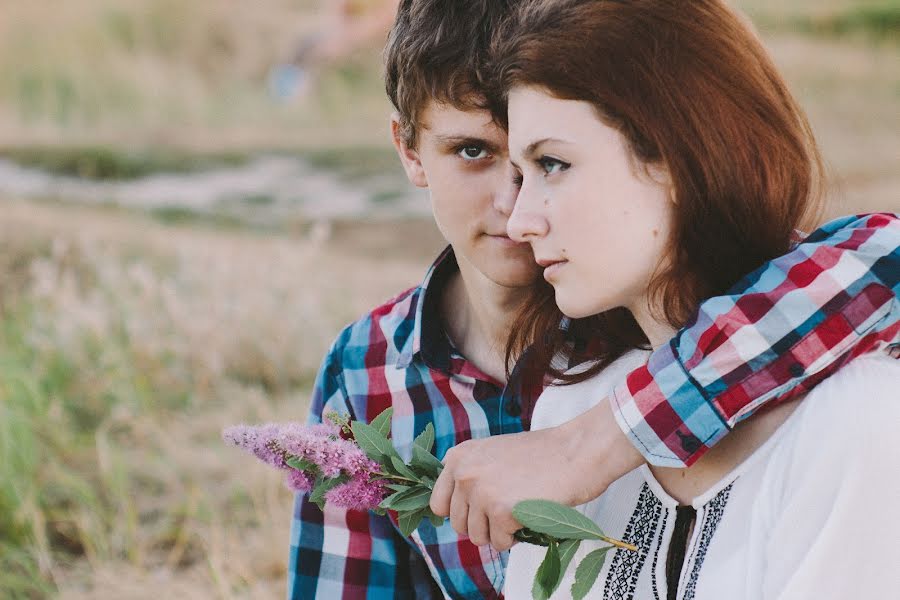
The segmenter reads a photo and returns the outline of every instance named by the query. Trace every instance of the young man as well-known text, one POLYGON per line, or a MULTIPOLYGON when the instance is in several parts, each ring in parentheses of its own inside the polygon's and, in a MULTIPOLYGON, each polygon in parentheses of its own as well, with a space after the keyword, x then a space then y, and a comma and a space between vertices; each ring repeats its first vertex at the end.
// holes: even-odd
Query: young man
MULTIPOLYGON (((542 376, 519 368, 506 386, 504 352, 513 317, 541 273, 529 250, 506 237, 506 223, 516 199, 507 160, 505 134, 485 107, 483 75, 491 31, 499 24, 514 0, 402 0, 386 53, 388 93, 397 110, 391 127, 400 158, 412 184, 430 189, 436 223, 451 246, 433 264, 423 283, 379 307, 341 332, 323 363, 316 383, 309 422, 318 423, 327 409, 348 413, 355 419, 368 420, 393 406, 392 438, 402 457, 407 458, 414 438, 430 422, 435 423, 437 458, 464 442, 528 430, 530 405, 541 389, 542 376)), ((657 352, 646 367, 628 378, 617 404, 629 417, 624 433, 611 410, 596 418, 610 460, 594 466, 600 487, 639 460, 685 467, 728 431, 734 421, 762 402, 778 400, 811 385, 850 356, 898 340, 898 218, 888 214, 877 218, 850 219, 812 239, 827 249, 825 262, 799 248, 740 285, 762 311, 751 319, 741 311, 741 300, 713 299, 704 304, 692 325, 678 334, 680 342, 657 352), (734 344, 751 338, 768 349, 751 358, 734 351, 734 344), (727 406, 711 400, 728 397, 727 406)), ((507 556, 488 545, 477 546, 447 523, 437 529, 426 520, 410 538, 402 538, 392 517, 317 507, 298 494, 291 537, 289 597, 294 599, 379 598, 500 598, 507 556)), ((538 457, 530 451, 519 459, 528 468, 538 457)), ((517 443, 519 436, 502 436, 488 441, 517 443)))

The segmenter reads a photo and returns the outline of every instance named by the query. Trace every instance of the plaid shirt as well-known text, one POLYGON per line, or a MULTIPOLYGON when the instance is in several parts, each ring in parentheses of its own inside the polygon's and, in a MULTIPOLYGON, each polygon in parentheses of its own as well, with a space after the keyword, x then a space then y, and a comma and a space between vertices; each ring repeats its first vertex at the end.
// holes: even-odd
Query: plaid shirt
MULTIPOLYGON (((768 401, 774 402, 805 391, 855 355, 900 341, 898 294, 900 274, 900 222, 896 215, 884 214, 837 220, 811 235, 791 253, 768 264, 739 283, 728 296, 711 299, 700 307, 697 318, 668 346, 653 353, 647 366, 634 372, 614 393, 618 421, 638 447, 653 464, 689 465, 739 421, 768 401)), ((441 329, 438 311, 439 290, 458 267, 449 249, 437 260, 422 285, 404 293, 343 330, 324 361, 316 382, 309 423, 319 423, 324 409, 348 412, 354 419, 369 420, 393 405, 392 439, 402 457, 408 460, 413 440, 429 421, 436 426, 436 456, 441 459, 450 447, 469 439, 522 431, 529 427, 530 409, 542 389, 543 376, 517 368, 506 390, 457 353, 441 329)), ((448 523, 436 528, 425 520, 410 538, 403 538, 391 517, 327 507, 323 513, 303 495, 296 495, 287 590, 291 600, 478 598, 501 598, 507 555, 460 538, 448 523)))

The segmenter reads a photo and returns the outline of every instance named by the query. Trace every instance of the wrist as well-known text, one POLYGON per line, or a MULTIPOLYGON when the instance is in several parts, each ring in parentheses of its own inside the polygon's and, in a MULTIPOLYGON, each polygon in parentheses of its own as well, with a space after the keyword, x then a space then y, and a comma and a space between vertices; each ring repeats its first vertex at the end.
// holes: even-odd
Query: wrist
POLYGON ((562 436, 569 441, 572 463, 583 482, 581 497, 575 499, 577 504, 587 502, 599 496, 615 481, 646 462, 644 458, 621 429, 616 421, 608 397, 591 409, 560 427, 562 436))

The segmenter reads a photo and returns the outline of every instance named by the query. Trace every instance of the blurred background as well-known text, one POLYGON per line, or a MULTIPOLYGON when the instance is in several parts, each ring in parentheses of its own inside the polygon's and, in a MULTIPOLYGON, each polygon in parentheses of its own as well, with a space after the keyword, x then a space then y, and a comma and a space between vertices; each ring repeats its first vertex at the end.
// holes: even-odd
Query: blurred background
MULTIPOLYGON (((378 2, 263 0, 251 3, 216 0, 0 0, 0 599, 281 598, 284 590, 291 498, 276 474, 220 443, 221 428, 240 421, 303 420, 315 367, 342 325, 418 280, 442 243, 429 218, 428 196, 409 187, 388 142, 389 107, 381 86, 380 50, 388 20, 378 2)), ((754 21, 810 117, 830 168, 832 188, 825 217, 900 207, 900 0, 735 0, 754 21)))

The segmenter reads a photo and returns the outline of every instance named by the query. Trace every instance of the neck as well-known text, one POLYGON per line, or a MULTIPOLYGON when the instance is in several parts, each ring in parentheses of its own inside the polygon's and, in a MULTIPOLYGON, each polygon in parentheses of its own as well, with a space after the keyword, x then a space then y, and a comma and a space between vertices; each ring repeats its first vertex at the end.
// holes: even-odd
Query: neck
POLYGON ((644 295, 628 307, 640 327, 650 342, 651 346, 654 350, 666 344, 674 336, 677 331, 672 325, 667 322, 657 319, 656 315, 662 312, 658 307, 652 308, 648 298, 644 295))
POLYGON ((494 283, 476 269, 463 256, 457 256, 460 273, 449 281, 442 297, 442 315, 447 333, 457 349, 483 372, 500 382, 506 382, 505 352, 508 337, 512 329, 513 321, 525 297, 527 288, 509 288, 494 283))

